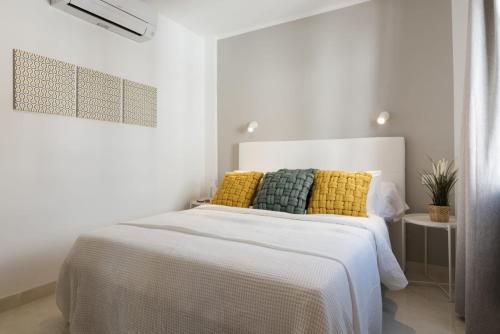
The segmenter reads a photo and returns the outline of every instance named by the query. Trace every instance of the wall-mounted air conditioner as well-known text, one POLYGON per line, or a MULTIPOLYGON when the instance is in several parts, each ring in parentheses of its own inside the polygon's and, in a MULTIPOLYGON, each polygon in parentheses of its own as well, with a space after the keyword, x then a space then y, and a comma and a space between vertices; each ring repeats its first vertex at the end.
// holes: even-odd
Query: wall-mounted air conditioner
POLYGON ((51 5, 64 11, 104 28, 121 35, 139 42, 145 41, 151 39, 155 34, 157 22, 157 12, 144 2, 137 0, 51 0, 51 5))

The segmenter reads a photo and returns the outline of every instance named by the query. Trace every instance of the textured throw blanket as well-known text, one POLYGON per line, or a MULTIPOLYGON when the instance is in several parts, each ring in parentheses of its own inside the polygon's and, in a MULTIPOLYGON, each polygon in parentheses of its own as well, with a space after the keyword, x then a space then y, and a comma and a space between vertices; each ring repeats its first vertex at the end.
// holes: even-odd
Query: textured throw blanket
POLYGON ((61 268, 57 291, 57 303, 64 316, 69 321, 71 334, 143 333, 147 334, 186 333, 261 333, 265 334, 284 333, 304 334, 349 333, 381 333, 382 311, 380 281, 392 290, 406 287, 407 282, 392 253, 385 224, 380 217, 359 218, 329 215, 297 215, 259 210, 241 209, 208 205, 191 210, 145 218, 97 230, 79 237, 61 268))

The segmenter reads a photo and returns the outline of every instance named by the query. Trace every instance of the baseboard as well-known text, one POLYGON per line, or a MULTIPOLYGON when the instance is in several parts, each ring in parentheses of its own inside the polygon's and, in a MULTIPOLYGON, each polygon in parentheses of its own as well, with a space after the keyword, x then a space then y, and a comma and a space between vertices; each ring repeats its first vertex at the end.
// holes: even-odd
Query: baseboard
POLYGON ((14 295, 5 297, 0 299, 0 313, 13 308, 17 307, 35 300, 52 294, 55 292, 56 282, 52 282, 47 284, 24 291, 14 295))

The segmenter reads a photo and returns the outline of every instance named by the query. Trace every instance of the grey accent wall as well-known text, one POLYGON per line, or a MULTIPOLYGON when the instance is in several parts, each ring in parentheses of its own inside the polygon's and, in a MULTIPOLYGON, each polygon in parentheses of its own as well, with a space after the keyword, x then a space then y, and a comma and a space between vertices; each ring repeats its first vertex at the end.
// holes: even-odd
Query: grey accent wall
MULTIPOLYGON (((412 212, 424 211, 429 200, 417 172, 428 167, 428 156, 435 158, 453 158, 453 79, 451 0, 374 0, 359 5, 218 41, 218 174, 221 179, 226 171, 237 169, 237 144, 244 141, 287 140, 379 136, 405 136, 407 156, 406 197, 412 212), (375 122, 376 115, 383 109, 390 111, 392 117, 386 126, 378 126, 375 122), (258 121, 260 126, 254 134, 245 133, 245 127, 251 119, 258 121)), ((431 263, 446 264, 446 236, 437 231, 429 235, 431 263)), ((409 227, 408 259, 423 260, 423 230, 409 227)), ((392 242, 397 250, 400 238, 392 242)))

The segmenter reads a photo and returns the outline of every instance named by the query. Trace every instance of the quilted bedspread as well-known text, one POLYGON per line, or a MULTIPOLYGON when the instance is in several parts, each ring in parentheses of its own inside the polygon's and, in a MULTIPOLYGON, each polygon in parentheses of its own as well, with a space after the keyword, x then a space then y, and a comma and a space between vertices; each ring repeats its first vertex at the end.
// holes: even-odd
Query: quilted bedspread
POLYGON ((56 293, 57 303, 69 325, 71 334, 143 333, 148 334, 184 333, 201 334, 236 333, 289 334, 382 333, 381 282, 391 289, 400 289, 406 286, 407 282, 392 253, 385 224, 380 217, 359 218, 330 215, 294 215, 286 213, 208 205, 191 210, 164 214, 103 228, 80 236, 62 265, 56 293))

